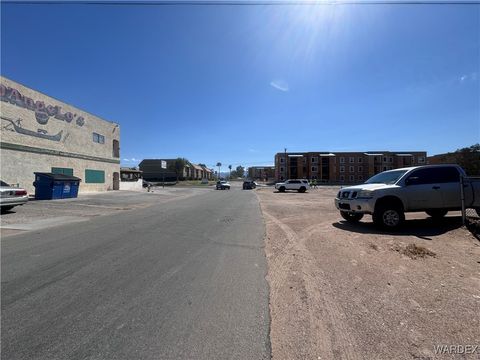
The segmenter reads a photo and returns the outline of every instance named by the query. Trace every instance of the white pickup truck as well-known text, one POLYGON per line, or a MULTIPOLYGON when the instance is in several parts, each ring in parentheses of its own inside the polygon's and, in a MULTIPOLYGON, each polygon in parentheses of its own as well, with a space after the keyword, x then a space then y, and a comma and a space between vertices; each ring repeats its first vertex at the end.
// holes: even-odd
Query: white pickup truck
MULTIPOLYGON (((343 218, 350 222, 357 222, 363 218, 364 214, 371 214, 374 223, 382 228, 393 229, 399 227, 405 219, 404 212, 425 212, 433 218, 440 218, 446 215, 448 211, 461 210, 461 195, 460 178, 465 176, 464 170, 456 165, 428 165, 423 166, 404 168, 382 172, 370 178, 363 184, 342 188, 338 193, 335 199, 335 205, 343 218)), ((480 214, 480 182, 470 182, 465 178, 463 191, 466 207, 473 208, 480 214)))
POLYGON ((280 192, 284 192, 287 190, 295 190, 301 193, 305 192, 306 190, 310 189, 310 186, 308 180, 304 179, 289 179, 284 182, 276 183, 275 185, 275 189, 276 189, 280 192))

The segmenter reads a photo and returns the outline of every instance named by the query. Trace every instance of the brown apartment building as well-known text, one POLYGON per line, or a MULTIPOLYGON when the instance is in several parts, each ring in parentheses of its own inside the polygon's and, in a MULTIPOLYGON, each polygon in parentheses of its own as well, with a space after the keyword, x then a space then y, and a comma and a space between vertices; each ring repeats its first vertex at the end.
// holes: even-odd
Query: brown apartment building
POLYGON ((275 176, 276 180, 282 180, 290 178, 298 178, 315 179, 320 182, 331 183, 355 183, 362 182, 374 175, 380 172, 397 168, 420 165, 426 165, 426 151, 406 152, 372 151, 370 152, 313 152, 277 153, 275 156, 275 176))
POLYGON ((255 180, 268 181, 275 178, 275 167, 273 166, 253 166, 248 168, 248 177, 251 179, 255 180))

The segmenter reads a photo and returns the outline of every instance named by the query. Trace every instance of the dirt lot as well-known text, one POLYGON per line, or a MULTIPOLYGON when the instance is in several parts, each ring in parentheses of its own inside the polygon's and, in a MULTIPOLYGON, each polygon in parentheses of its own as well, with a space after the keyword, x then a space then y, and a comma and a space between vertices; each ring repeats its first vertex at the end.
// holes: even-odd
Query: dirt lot
POLYGON ((338 188, 330 187, 313 190, 306 194, 290 193, 274 193, 271 188, 257 190, 267 227, 266 251, 269 269, 272 354, 275 359, 480 359, 480 348, 473 354, 435 354, 434 346, 449 345, 480 345, 480 242, 461 226, 460 213, 451 215, 438 224, 423 214, 407 214, 406 226, 397 234, 388 234, 377 231, 367 215, 360 224, 352 225, 344 222, 332 203, 338 188))

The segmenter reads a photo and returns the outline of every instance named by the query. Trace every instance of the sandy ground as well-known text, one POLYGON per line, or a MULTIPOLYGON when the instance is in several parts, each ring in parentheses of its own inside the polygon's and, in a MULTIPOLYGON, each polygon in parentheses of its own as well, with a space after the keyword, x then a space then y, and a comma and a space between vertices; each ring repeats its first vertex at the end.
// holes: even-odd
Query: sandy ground
MULTIPOLYGON (((377 231, 368 215, 359 224, 353 225, 344 222, 332 203, 338 187, 315 189, 306 194, 290 193, 274 193, 271 188, 257 189, 267 228, 266 253, 268 261, 268 278, 270 289, 272 359, 480 359, 480 346, 474 354, 437 354, 434 346, 451 345, 480 345, 480 243, 462 227, 459 213, 453 214, 436 223, 423 214, 407 214, 407 223, 399 233, 388 234, 377 231), (416 256, 407 250, 413 243, 428 254, 416 256)), ((466 352, 465 348, 457 347, 453 351, 466 352)))

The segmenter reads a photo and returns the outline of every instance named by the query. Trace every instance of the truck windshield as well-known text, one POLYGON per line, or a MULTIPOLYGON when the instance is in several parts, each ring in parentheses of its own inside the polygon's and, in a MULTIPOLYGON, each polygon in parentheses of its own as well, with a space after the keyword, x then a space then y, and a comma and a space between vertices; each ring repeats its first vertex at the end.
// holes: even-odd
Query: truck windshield
POLYGON ((372 177, 365 182, 367 184, 373 184, 377 183, 382 184, 393 184, 397 182, 399 178, 403 176, 408 170, 396 170, 398 171, 393 171, 383 172, 376 175, 372 177))

